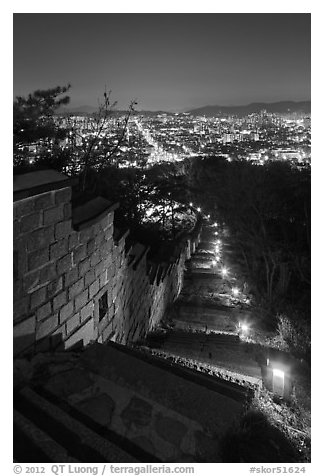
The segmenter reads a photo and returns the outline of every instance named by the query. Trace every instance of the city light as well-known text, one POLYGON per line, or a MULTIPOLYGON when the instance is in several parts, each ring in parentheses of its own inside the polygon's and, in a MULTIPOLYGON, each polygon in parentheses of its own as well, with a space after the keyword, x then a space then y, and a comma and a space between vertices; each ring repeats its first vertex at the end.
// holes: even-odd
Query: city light
POLYGON ((191 203, 190 201, 189 206, 192 207, 193 205, 192 201, 191 203))
POLYGON ((214 233, 217 237, 218 233, 216 230, 214 233))
POLYGON ((212 260, 212 265, 215 266, 216 266, 217 262, 217 260, 212 260))
POLYGON ((197 211, 200 213, 201 212, 201 208, 199 207, 198 206, 197 211))

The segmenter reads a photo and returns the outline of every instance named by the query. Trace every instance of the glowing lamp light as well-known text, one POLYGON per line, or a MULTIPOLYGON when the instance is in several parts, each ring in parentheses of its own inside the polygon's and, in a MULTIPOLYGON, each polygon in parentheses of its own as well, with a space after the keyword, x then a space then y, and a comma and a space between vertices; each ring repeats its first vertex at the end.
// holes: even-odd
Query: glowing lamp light
POLYGON ((197 209, 198 212, 201 212, 201 208, 199 206, 197 209))
POLYGON ((192 201, 191 203, 190 201, 189 206, 192 207, 193 205, 192 201))
POLYGON ((217 255, 215 259, 217 263, 218 262, 220 261, 220 257, 218 256, 217 255))
POLYGON ((242 331, 246 333, 249 329, 249 328, 246 324, 242 324, 241 327, 242 331))
POLYGON ((217 263, 217 261, 216 260, 212 260, 212 264, 214 267, 217 263))
POLYGON ((235 297, 237 297, 239 294, 239 289, 235 287, 235 288, 232 289, 232 292, 235 297))
POLYGON ((221 240, 218 239, 217 242, 218 246, 219 245, 221 244, 221 240))
POLYGON ((216 231, 213 233, 217 236, 218 235, 218 231, 216 231))
POLYGON ((284 379, 284 371, 283 371, 279 369, 273 369, 273 376, 278 377, 284 379))
POLYGON ((223 277, 223 278, 228 275, 228 270, 226 268, 222 268, 221 272, 223 277))

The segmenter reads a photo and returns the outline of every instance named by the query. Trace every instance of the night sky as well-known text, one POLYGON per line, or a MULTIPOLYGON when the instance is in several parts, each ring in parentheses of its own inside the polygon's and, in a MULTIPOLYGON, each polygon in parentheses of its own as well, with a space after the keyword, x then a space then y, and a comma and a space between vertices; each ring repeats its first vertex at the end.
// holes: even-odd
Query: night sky
POLYGON ((96 105, 105 88, 112 90, 113 98, 118 101, 118 107, 123 108, 133 99, 138 99, 138 109, 182 111, 192 107, 208 105, 239 105, 257 101, 304 100, 310 99, 310 59, 311 35, 310 14, 283 13, 275 14, 225 14, 219 13, 197 14, 115 14, 111 13, 93 14, 14 14, 14 95, 26 95, 35 90, 71 83, 71 106, 96 105))

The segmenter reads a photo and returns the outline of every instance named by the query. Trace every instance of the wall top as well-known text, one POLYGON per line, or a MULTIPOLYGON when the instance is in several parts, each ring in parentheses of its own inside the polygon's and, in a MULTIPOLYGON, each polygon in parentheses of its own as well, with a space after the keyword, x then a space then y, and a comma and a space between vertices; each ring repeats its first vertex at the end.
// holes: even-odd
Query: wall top
POLYGON ((13 178, 13 199, 15 201, 34 196, 41 193, 66 187, 71 185, 71 179, 67 176, 55 170, 48 169, 44 170, 40 170, 22 174, 14 175, 13 178))

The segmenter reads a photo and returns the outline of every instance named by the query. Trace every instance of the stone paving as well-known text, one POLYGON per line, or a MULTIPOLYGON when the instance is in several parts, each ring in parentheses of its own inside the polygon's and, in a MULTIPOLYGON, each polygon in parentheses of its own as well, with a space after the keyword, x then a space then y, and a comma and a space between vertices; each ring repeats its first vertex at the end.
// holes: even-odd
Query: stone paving
POLYGON ((261 369, 250 346, 245 345, 238 337, 242 324, 248 324, 252 322, 252 315, 249 303, 250 297, 246 292, 247 286, 240 278, 240 270, 233 259, 233 252, 227 242, 227 232, 218 227, 205 221, 201 235, 201 241, 195 253, 187 263, 183 289, 173 308, 171 317, 173 330, 168 332, 160 345, 160 349, 174 355, 190 358, 251 377, 257 380, 261 379, 261 369), (222 341, 218 338, 222 334, 222 341))

